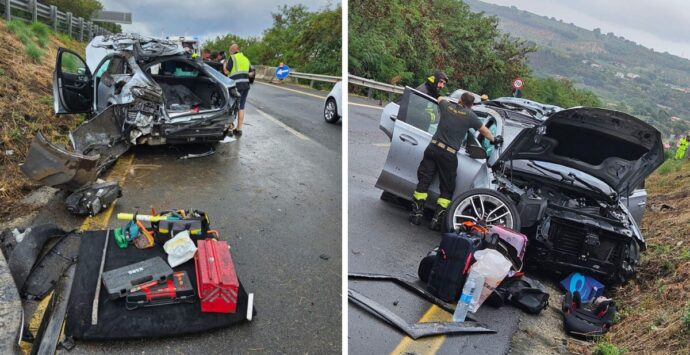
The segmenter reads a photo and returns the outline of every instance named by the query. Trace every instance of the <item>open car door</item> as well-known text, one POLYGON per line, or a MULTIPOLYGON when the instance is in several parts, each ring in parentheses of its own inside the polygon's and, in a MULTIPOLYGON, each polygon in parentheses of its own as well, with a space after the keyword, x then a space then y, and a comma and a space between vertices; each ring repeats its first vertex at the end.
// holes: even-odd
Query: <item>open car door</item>
MULTIPOLYGON (((384 167, 376 183, 376 187, 401 197, 410 197, 415 188, 417 181, 416 172, 425 150, 429 144, 438 124, 440 117, 439 106, 435 99, 407 86, 400 102, 400 106, 396 116, 382 118, 383 123, 388 120, 392 123, 391 136, 391 144, 384 167)), ((438 178, 434 178, 433 187, 438 185, 438 178)))
POLYGON ((58 51, 53 79, 53 93, 55 114, 90 113, 93 106, 93 77, 86 63, 79 55, 72 51, 64 48, 59 48, 58 51))

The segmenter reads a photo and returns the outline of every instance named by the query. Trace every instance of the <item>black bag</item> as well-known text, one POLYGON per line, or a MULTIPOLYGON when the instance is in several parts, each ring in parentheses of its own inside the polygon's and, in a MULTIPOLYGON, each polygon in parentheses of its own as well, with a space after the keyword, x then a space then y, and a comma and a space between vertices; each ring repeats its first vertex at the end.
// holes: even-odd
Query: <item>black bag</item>
POLYGON ((516 277, 512 277, 504 280, 487 299, 486 303, 494 307, 500 307, 506 304, 509 304, 521 309, 526 312, 532 314, 538 314, 548 306, 549 294, 538 288, 533 287, 528 281, 516 277))
POLYGON ((463 232, 458 233, 445 233, 442 238, 441 242, 428 278, 427 288, 430 293, 447 302, 453 302, 457 300, 463 287, 471 265, 474 261, 473 254, 481 242, 480 238, 474 238, 463 232))

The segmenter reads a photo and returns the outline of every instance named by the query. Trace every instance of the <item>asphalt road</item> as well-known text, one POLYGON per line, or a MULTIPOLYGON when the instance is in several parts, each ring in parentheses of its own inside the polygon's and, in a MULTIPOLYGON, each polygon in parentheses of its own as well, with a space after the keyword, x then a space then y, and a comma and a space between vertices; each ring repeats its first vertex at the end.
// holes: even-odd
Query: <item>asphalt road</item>
MULTIPOLYGON (((137 147, 123 187, 123 197, 118 200, 109 224, 111 228, 123 224, 114 218, 118 212, 150 211, 151 206, 161 210, 175 208, 197 208, 207 211, 212 225, 231 246, 237 272, 247 291, 255 294, 254 303, 258 313, 252 322, 206 334, 163 339, 111 342, 78 342, 71 354, 101 353, 120 354, 144 353, 148 354, 309 353, 338 353, 341 348, 341 127, 325 123, 322 115, 325 93, 306 89, 257 84, 250 90, 242 138, 232 143, 218 145, 216 153, 209 157, 185 160, 177 159, 191 150, 204 151, 203 147, 137 147)), ((56 221, 66 228, 78 226, 79 220, 67 215, 60 203, 55 203, 38 218, 43 222, 56 221)))
MULTIPOLYGON (((440 242, 440 235, 427 229, 428 219, 420 226, 411 225, 407 220, 408 210, 400 205, 380 200, 381 191, 374 186, 386 159, 390 142, 387 136, 378 128, 381 109, 349 104, 349 173, 349 230, 348 263, 350 272, 360 272, 386 274, 417 279, 417 269, 420 260, 440 242)), ((351 304, 348 309, 349 351, 354 354, 408 353, 421 354, 427 353, 458 354, 503 354, 509 351, 510 340, 518 325, 519 310, 509 307, 494 309, 488 306, 481 307, 475 317, 499 333, 484 335, 457 335, 445 337, 434 337, 413 341, 409 337, 405 340, 403 334, 351 304)), ((430 310, 430 304, 391 284, 356 281, 349 283, 349 287, 355 289, 387 307, 409 322, 437 320, 449 320, 452 316, 435 307, 430 310)), ((350 102, 375 106, 379 103, 351 97, 350 102)))

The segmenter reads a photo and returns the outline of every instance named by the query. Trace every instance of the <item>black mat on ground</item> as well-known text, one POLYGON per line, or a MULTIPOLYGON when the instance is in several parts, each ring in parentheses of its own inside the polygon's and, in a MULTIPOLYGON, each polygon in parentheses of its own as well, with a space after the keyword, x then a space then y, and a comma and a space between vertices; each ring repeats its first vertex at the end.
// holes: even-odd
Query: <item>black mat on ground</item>
MULTIPOLYGON (((201 312, 199 301, 191 304, 179 304, 141 308, 130 311, 125 309, 125 299, 109 300, 103 287, 100 294, 98 324, 91 326, 92 307, 106 231, 90 231, 83 234, 75 277, 68 306, 65 334, 75 339, 94 340, 138 339, 148 337, 160 337, 192 334, 235 325, 246 321, 247 305, 247 293, 240 282, 237 309, 236 313, 226 314, 201 312)), ((131 246, 126 249, 119 249, 112 238, 109 243, 104 272, 157 256, 168 259, 162 247, 141 250, 131 246)), ((196 292, 196 277, 192 260, 173 269, 177 271, 187 271, 196 292)), ((111 230, 110 238, 114 237, 111 230)))

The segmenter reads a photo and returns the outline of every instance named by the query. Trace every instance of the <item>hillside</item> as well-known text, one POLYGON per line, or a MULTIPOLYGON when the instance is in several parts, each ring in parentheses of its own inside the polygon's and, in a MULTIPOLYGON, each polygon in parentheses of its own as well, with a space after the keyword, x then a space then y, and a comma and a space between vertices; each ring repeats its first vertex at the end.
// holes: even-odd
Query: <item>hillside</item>
POLYGON ((666 134, 687 132, 690 128, 690 105, 686 105, 690 98, 690 60, 665 53, 659 53, 612 33, 605 34, 598 30, 590 31, 555 18, 538 15, 512 7, 495 5, 475 0, 464 0, 473 11, 480 12, 499 17, 499 29, 512 35, 535 43, 538 47, 537 52, 528 54, 530 67, 538 77, 552 76, 568 78, 583 88, 590 89, 600 96, 608 107, 630 113, 649 122, 666 134))
POLYGON ((25 159, 35 131, 42 130, 52 142, 67 143, 67 135, 82 119, 77 116, 53 116, 52 75, 58 47, 67 47, 80 53, 84 52, 85 45, 66 36, 54 34, 49 27, 41 24, 29 25, 19 20, 10 22, 0 21, 0 220, 10 217, 11 211, 23 208, 18 201, 38 186, 28 180, 19 170, 19 166, 25 159))

